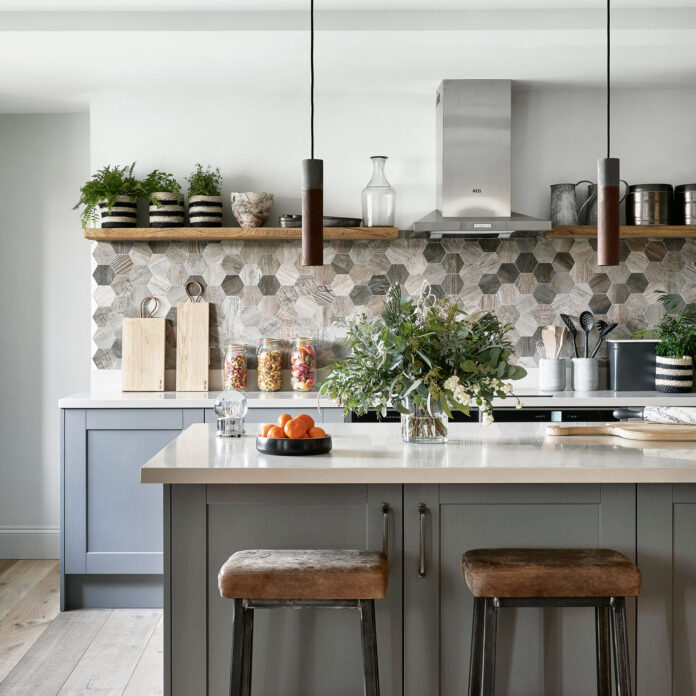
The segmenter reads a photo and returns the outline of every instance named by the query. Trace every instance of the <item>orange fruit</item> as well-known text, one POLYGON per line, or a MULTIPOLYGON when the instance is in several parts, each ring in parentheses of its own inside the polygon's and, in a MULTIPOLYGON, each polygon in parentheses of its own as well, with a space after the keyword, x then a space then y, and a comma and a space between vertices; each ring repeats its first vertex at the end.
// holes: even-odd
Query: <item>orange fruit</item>
POLYGON ((292 420, 292 416, 286 413, 282 413, 278 418, 277 424, 276 425, 281 428, 284 428, 287 423, 291 420, 292 420))
POLYGON ((326 432, 322 428, 318 427, 313 427, 309 429, 308 433, 311 438, 321 438, 326 437, 326 432))
POLYGON ((295 418, 304 420, 306 422, 308 430, 314 427, 315 423, 312 417, 307 414, 302 413, 304 414, 300 414, 295 418))
POLYGON ((308 429, 305 421, 299 418, 295 418, 288 421, 285 426, 284 430, 285 434, 288 438, 297 439, 302 438, 306 434, 308 429))
POLYGON ((282 428, 276 426, 272 426, 269 431, 267 436, 271 438, 285 438, 286 436, 282 428))
POLYGON ((262 426, 262 430, 261 433, 262 437, 266 437, 270 436, 268 434, 271 429, 275 427, 278 427, 273 424, 267 424, 262 426))

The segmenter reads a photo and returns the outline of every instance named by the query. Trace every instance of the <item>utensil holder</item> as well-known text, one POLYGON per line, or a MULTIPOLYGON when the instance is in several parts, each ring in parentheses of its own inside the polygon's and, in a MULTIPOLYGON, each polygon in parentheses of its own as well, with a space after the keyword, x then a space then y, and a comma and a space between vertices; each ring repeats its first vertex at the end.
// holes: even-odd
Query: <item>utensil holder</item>
POLYGON ((572 358, 573 370, 573 386, 574 390, 579 392, 596 391, 598 388, 599 375, 598 362, 597 358, 572 358))
POLYGON ((539 371, 538 375, 539 385, 539 390, 543 392, 547 391, 551 392, 564 391, 566 384, 566 359, 545 359, 543 358, 539 360, 539 371))

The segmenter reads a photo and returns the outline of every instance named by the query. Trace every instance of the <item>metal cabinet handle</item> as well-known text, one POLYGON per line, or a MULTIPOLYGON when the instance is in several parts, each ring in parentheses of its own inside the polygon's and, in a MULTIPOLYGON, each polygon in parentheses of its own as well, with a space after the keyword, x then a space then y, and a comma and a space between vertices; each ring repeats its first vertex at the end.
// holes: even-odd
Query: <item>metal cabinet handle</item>
POLYGON ((383 503, 382 507, 383 521, 383 552, 385 556, 389 557, 389 517, 390 507, 388 503, 383 503))
POLYGON ((418 575, 422 578, 426 576, 425 545, 425 527, 427 508, 425 504, 421 503, 418 506, 420 529, 420 545, 419 562, 418 575))

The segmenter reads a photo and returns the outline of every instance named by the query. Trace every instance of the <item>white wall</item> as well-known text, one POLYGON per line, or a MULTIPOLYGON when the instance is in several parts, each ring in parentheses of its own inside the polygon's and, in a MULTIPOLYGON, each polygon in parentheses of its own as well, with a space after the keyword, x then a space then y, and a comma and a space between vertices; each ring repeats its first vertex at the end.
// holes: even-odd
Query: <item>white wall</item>
POLYGON ((81 238, 79 215, 70 209, 78 197, 78 189, 89 175, 89 122, 86 114, 38 115, 0 115, 0 276, 3 290, 2 327, 0 334, 0 381, 2 397, 0 404, 0 558, 59 557, 59 396, 88 387, 90 362, 89 243, 81 238))

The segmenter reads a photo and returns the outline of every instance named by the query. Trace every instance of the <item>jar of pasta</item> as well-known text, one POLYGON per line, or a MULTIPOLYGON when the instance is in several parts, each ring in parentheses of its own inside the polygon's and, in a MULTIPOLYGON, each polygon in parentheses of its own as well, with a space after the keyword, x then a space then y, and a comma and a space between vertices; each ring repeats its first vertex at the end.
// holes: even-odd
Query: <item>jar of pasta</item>
POLYGON ((247 346, 243 344, 229 344, 226 349, 224 364, 223 387, 225 391, 230 391, 234 390, 239 391, 247 389, 247 346))
POLYGON ((258 343, 257 352, 257 381, 259 390, 266 392, 270 392, 279 391, 282 386, 282 358, 281 343, 279 339, 265 338, 261 338, 258 343))
POLYGON ((316 372, 315 374, 316 362, 315 352, 312 338, 299 337, 294 340, 290 360, 291 381, 293 389, 297 391, 310 391, 313 387, 316 381, 316 372))

